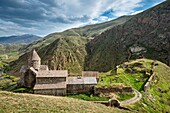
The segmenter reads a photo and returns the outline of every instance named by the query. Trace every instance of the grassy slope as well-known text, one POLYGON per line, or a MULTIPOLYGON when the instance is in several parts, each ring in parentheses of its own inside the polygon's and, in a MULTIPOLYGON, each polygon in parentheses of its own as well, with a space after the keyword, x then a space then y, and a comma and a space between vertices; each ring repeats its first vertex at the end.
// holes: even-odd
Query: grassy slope
POLYGON ((15 45, 0 45, 0 60, 7 62, 9 62, 17 59, 19 55, 19 49, 25 46, 26 45, 21 44, 17 44, 15 45), (8 59, 5 58, 8 57, 8 59))
POLYGON ((67 95, 67 97, 81 99, 81 100, 92 101, 107 101, 110 99, 106 97, 100 97, 89 94, 69 94, 71 95, 67 95))
POLYGON ((142 100, 135 104, 136 105, 130 106, 128 106, 134 109, 138 110, 142 112, 150 112, 155 113, 166 112, 170 112, 170 67, 160 62, 157 63, 160 65, 156 66, 155 70, 157 74, 157 78, 153 81, 151 86, 149 90, 146 92, 142 92, 143 96, 142 100))
POLYGON ((101 75, 100 75, 102 79, 101 78, 98 85, 101 86, 105 86, 118 85, 122 84, 126 85, 131 86, 139 91, 143 89, 143 86, 149 77, 150 76, 146 76, 142 71, 145 71, 150 72, 151 68, 151 64, 153 61, 154 60, 142 59, 138 59, 140 60, 136 60, 131 62, 126 62, 123 64, 127 66, 127 68, 120 67, 120 65, 118 66, 117 73, 116 75, 110 71, 106 73, 101 73, 101 75), (143 64, 141 66, 139 65, 140 66, 135 66, 136 64, 137 63, 143 64), (126 70, 129 69, 134 71, 131 72, 127 72, 126 70))
POLYGON ((126 112, 121 110, 114 108, 109 108, 103 105, 93 103, 81 100, 68 98, 64 97, 44 96, 28 94, 19 94, 15 93, 3 92, 1 90, 0 95, 0 111, 1 113, 18 112, 31 112, 40 113, 44 112, 67 113, 107 113, 111 113, 126 112))
MULTIPOLYGON (((154 69, 157 74, 157 76, 152 83, 150 88, 145 92, 142 91, 144 85, 147 79, 145 75, 141 73, 135 73, 133 74, 126 72, 119 66, 117 75, 115 75, 111 73, 113 71, 110 71, 106 73, 102 73, 101 76, 103 80, 102 82, 101 79, 98 85, 100 86, 107 85, 109 85, 107 86, 121 84, 130 85, 138 90, 142 93, 143 97, 141 100, 133 105, 129 106, 126 106, 134 110, 136 110, 142 113, 145 112, 157 113, 164 112, 170 112, 170 67, 162 63, 157 61, 158 65, 154 69), (136 81, 137 78, 140 81, 136 81), (110 81, 112 82, 110 85, 110 81)), ((144 68, 142 67, 134 66, 133 64, 138 63, 143 63, 143 65, 149 72, 151 68, 151 62, 152 64, 153 60, 143 59, 137 59, 139 60, 134 60, 130 62, 128 62, 124 63, 128 65, 132 65, 135 67, 131 67, 131 69, 137 69, 139 70, 144 68)))
POLYGON ((3 74, 1 78, 0 76, 0 90, 4 90, 10 87, 11 86, 16 85, 18 80, 20 79, 14 76, 10 76, 6 74, 3 74))
MULTIPOLYGON (((88 39, 76 36, 66 36, 68 37, 60 38, 58 39, 44 48, 40 49, 38 52, 42 60, 42 64, 48 64, 48 66, 52 69, 56 69, 60 70, 63 69, 67 69, 69 72, 69 74, 81 74, 81 72, 83 69, 83 63, 85 58, 84 58, 86 54, 85 47, 86 42, 87 44, 88 39)), ((23 62, 22 60, 21 62, 23 62)))

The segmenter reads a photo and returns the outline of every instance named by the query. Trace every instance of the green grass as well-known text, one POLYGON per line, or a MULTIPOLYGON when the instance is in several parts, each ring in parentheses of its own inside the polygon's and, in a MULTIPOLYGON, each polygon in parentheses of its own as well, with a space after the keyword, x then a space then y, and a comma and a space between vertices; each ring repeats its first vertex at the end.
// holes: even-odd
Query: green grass
POLYGON ((158 66, 155 67, 154 71, 155 71, 157 75, 155 79, 151 82, 151 86, 150 87, 147 91, 148 92, 141 92, 143 96, 143 98, 138 102, 133 105, 129 106, 128 107, 132 109, 140 111, 142 113, 142 112, 155 113, 169 113, 170 111, 170 68, 166 65, 162 63, 157 61, 158 65, 158 66))
POLYGON ((33 90, 29 88, 14 88, 16 89, 12 89, 11 92, 22 93, 33 93, 33 90))
POLYGON ((22 94, 16 93, 4 92, 0 91, 0 113, 41 113, 122 113, 127 112, 127 111, 116 109, 118 108, 111 108, 100 104, 96 104, 92 102, 89 102, 77 99, 69 98, 65 97, 49 96, 38 95, 28 94, 22 94))
MULTIPOLYGON (((154 70, 155 70, 157 76, 156 77, 151 83, 151 85, 147 92, 143 92, 142 90, 144 85, 149 77, 149 76, 139 71, 140 70, 145 69, 149 72, 151 69, 151 64, 153 61, 154 60, 144 59, 139 59, 129 62, 124 63, 127 64, 130 69, 132 69, 139 70, 135 73, 132 73, 125 71, 125 68, 120 68, 120 65, 119 67, 116 75, 111 74, 111 71, 108 71, 110 72, 100 74, 101 79, 99 81, 99 85, 105 85, 107 86, 116 84, 120 84, 129 85, 141 92, 143 97, 140 101, 132 105, 127 106, 125 107, 129 107, 131 109, 136 110, 141 113, 146 113, 144 112, 153 113, 158 113, 162 112, 163 113, 170 112, 170 67, 158 61, 155 63, 158 63, 158 67, 157 65, 154 70), (143 64, 143 66, 135 66, 132 64, 138 63, 140 63, 139 62, 143 64)), ((132 97, 132 95, 120 95, 119 93, 119 100, 125 100, 132 97)))
POLYGON ((107 101, 110 99, 106 97, 102 97, 94 96, 90 94, 70 94, 72 95, 67 95, 67 97, 81 99, 81 100, 92 101, 107 101))
POLYGON ((148 79, 150 77, 148 76, 147 76, 141 71, 146 70, 149 72, 151 69, 151 63, 153 62, 152 60, 144 59, 140 59, 135 61, 129 62, 128 62, 123 63, 128 66, 128 70, 129 69, 133 71, 133 73, 129 72, 126 71, 127 68, 121 68, 123 67, 118 66, 117 73, 118 74, 114 74, 110 73, 113 71, 110 71, 106 73, 101 73, 100 75, 100 79, 98 85, 99 86, 110 86, 123 84, 129 86, 131 86, 139 91, 142 91, 144 86, 144 85, 148 79), (143 65, 136 65, 140 63, 143 65))
POLYGON ((135 95, 130 93, 128 94, 121 94, 117 95, 120 97, 116 98, 120 101, 123 101, 134 97, 135 95))
POLYGON ((0 90, 4 90, 10 87, 11 86, 16 85, 18 80, 19 80, 19 78, 14 76, 11 76, 6 74, 2 74, 2 77, 0 79, 0 90))

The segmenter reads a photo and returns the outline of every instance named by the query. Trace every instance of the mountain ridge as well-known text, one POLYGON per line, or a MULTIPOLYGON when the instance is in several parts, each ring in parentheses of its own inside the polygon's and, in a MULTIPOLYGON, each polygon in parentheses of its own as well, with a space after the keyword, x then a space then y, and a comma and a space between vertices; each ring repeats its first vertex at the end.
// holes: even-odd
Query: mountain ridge
POLYGON ((0 44, 13 44, 11 45, 20 44, 28 44, 32 43, 32 42, 37 40, 41 38, 41 37, 35 35, 29 34, 25 34, 21 35, 14 35, 10 36, 0 37, 0 44))

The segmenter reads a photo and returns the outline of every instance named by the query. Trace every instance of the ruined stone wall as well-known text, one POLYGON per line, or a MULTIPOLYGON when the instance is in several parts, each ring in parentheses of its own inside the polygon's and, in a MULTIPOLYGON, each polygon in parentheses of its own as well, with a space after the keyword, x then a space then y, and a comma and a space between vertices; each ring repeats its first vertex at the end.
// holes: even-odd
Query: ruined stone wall
POLYGON ((148 91, 147 90, 150 86, 152 81, 154 80, 156 76, 156 72, 154 72, 154 69, 156 65, 159 65, 155 62, 156 61, 152 62, 151 68, 152 74, 144 86, 144 91, 148 91))
POLYGON ((34 90, 34 94, 38 94, 49 95, 61 96, 66 95, 66 89, 37 89, 39 90, 34 90))
POLYGON ((104 96, 109 97, 112 93, 116 94, 123 93, 132 93, 133 91, 132 87, 128 86, 100 86, 102 87, 97 86, 95 87, 94 88, 94 94, 100 96, 104 96))
POLYGON ((144 86, 144 91, 148 91, 147 90, 150 86, 151 82, 152 82, 156 75, 156 73, 154 71, 153 73, 148 80, 144 86))

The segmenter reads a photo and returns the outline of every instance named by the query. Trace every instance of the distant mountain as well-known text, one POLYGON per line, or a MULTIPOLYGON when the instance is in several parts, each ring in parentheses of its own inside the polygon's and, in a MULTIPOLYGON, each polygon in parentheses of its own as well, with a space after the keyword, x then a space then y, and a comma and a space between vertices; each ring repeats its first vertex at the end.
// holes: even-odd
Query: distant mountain
POLYGON ((41 38, 41 37, 35 35, 27 34, 23 34, 25 35, 12 36, 4 37, 0 37, 0 44, 13 44, 11 45, 18 44, 29 44, 41 38))

